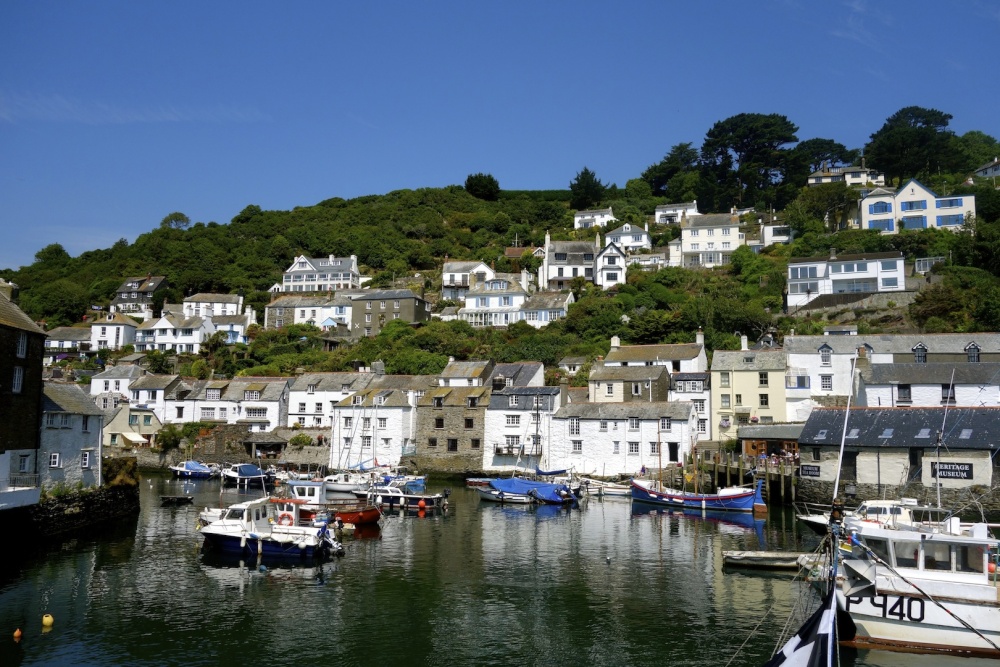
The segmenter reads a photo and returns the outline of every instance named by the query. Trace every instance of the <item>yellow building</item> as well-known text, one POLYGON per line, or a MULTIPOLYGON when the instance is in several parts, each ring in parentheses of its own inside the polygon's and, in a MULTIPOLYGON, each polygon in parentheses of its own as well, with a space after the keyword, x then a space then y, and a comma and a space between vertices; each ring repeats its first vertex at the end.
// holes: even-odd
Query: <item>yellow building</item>
POLYGON ((786 355, 783 350, 771 348, 748 350, 743 336, 743 349, 736 351, 718 350, 714 352, 711 369, 711 404, 718 442, 735 439, 739 425, 778 423, 786 421, 786 405, 785 382, 786 355))

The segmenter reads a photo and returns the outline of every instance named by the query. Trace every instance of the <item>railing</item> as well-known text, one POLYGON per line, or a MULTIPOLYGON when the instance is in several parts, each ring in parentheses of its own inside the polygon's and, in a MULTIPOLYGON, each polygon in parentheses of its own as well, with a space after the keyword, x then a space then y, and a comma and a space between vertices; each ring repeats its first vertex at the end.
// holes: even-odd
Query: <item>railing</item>
POLYGON ((20 474, 18 475, 11 475, 6 479, 0 478, 0 491, 6 491, 19 488, 37 488, 40 484, 40 476, 37 474, 20 474))

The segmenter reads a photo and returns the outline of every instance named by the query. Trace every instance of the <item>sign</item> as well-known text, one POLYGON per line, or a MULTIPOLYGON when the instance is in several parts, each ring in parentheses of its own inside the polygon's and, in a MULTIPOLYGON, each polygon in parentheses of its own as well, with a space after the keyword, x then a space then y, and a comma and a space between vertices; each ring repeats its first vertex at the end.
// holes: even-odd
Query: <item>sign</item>
POLYGON ((799 473, 801 477, 820 477, 820 466, 816 465, 808 465, 804 464, 799 466, 799 473))
POLYGON ((972 480, 973 478, 973 464, 969 463, 944 463, 931 462, 931 478, 972 480), (940 469, 940 475, 937 473, 940 469))

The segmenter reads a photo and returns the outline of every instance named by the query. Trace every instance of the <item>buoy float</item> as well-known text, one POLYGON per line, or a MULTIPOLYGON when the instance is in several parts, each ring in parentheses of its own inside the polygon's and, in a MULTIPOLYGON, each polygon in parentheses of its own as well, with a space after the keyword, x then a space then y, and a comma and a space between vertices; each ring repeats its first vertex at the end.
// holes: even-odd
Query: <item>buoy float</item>
POLYGON ((22 632, 20 628, 16 628, 13 634, 13 638, 15 642, 19 642, 22 636, 22 632))
POLYGON ((992 562, 991 561, 988 565, 988 572, 991 574, 995 573, 997 569, 997 567, 996 563, 992 562))
POLYGON ((426 507, 426 503, 424 499, 420 499, 417 504, 419 509, 423 509, 426 507))
POLYGON ((54 623, 54 617, 50 614, 45 614, 42 618, 42 623, 43 627, 52 627, 54 623))

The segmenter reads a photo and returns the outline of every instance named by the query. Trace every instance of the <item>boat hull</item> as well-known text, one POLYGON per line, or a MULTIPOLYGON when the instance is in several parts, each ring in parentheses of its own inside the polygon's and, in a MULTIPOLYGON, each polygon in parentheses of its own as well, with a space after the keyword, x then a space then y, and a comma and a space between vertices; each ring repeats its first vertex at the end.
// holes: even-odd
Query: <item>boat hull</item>
POLYGON ((383 514, 378 507, 372 506, 351 510, 339 510, 334 513, 334 518, 348 524, 352 524, 356 526, 364 525, 377 524, 383 514))
POLYGON ((530 504, 534 502, 533 498, 527 494, 506 493, 489 487, 475 486, 474 488, 482 501, 501 504, 518 504, 523 505, 530 504))
POLYGON ((744 493, 722 494, 702 494, 688 493, 668 490, 664 491, 657 491, 639 484, 633 480, 631 484, 632 500, 660 506, 708 511, 751 512, 761 509, 766 509, 762 496, 762 481, 758 481, 754 489, 744 493))
MULTIPOLYGON (((931 601, 916 595, 879 594, 872 596, 846 596, 842 590, 837 592, 839 609, 849 613, 857 628, 856 636, 849 644, 866 648, 877 648, 919 653, 942 652, 972 656, 1000 658, 1000 652, 971 630, 963 626, 954 618, 931 601)), ((1000 647, 1000 621, 996 603, 946 600, 942 603, 952 612, 975 627, 994 644, 1000 647)))
POLYGON ((248 556, 254 556, 311 559, 330 555, 331 551, 329 545, 324 543, 316 544, 312 543, 291 541, 283 542, 265 537, 258 539, 240 536, 212 534, 204 533, 205 542, 210 548, 224 553, 248 556))

